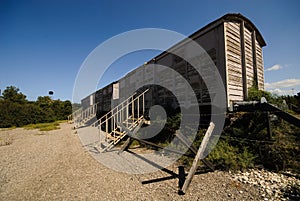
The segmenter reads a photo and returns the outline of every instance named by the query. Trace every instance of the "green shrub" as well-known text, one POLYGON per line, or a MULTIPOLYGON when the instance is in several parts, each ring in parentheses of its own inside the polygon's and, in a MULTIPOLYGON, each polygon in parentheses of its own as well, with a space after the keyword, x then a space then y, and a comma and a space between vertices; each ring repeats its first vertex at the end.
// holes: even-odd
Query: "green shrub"
POLYGON ((6 128, 14 126, 21 127, 28 124, 32 124, 49 122, 53 122, 57 120, 62 120, 67 119, 68 115, 72 113, 72 106, 70 101, 53 100, 48 96, 38 97, 37 101, 30 101, 26 100, 26 96, 21 93, 18 88, 11 86, 5 89, 3 93, 3 98, 0 99, 0 112, 1 110, 0 119, 0 128, 6 128))
POLYGON ((248 89, 248 100, 253 101, 260 101, 262 97, 264 97, 268 100, 266 101, 272 101, 274 99, 271 93, 266 91, 260 90, 256 89, 258 88, 252 87, 248 89))
MULTIPOLYGON (((266 114, 261 112, 255 112, 253 113, 236 113, 228 116, 227 123, 219 141, 207 158, 209 160, 215 165, 217 169, 228 170, 239 170, 263 165, 264 167, 274 171, 281 171, 288 170, 296 173, 300 173, 300 129, 282 120, 271 122, 272 137, 271 135, 271 139, 267 132, 266 123, 266 114)), ((205 130, 200 130, 194 142, 194 147, 199 147, 205 132, 205 130)), ((185 156, 178 161, 182 164, 190 167, 193 159, 185 156)))
POLYGON ((300 168, 300 157, 299 159, 300 151, 300 129, 280 119, 275 122, 271 122, 272 137, 268 135, 266 125, 267 121, 266 114, 261 112, 255 112, 253 113, 237 113, 229 117, 236 120, 230 123, 224 130, 222 137, 226 138, 229 145, 237 148, 241 167, 244 167, 256 165, 262 165, 266 168, 275 171, 289 170, 298 173, 300 168), (251 159, 250 162, 246 162, 247 157, 251 159), (250 154, 248 157, 247 155, 250 149, 250 154), (251 155, 251 154, 254 156, 253 161, 251 155))
POLYGON ((241 150, 240 150, 236 147, 232 146, 226 141, 221 139, 216 146, 208 156, 208 160, 210 160, 216 167, 217 168, 225 170, 239 170, 253 167, 254 165, 254 161, 256 157, 253 153, 249 152, 247 148, 243 148, 242 152, 241 150))

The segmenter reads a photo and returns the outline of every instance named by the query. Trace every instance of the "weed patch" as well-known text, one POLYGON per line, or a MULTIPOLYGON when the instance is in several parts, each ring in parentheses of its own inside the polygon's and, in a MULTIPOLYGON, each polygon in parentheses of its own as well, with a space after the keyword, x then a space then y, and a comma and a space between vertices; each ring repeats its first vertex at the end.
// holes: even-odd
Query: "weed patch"
POLYGON ((22 128, 30 130, 31 129, 39 129, 41 131, 49 131, 53 130, 60 129, 59 124, 59 122, 54 122, 50 123, 46 123, 30 124, 25 126, 22 128))

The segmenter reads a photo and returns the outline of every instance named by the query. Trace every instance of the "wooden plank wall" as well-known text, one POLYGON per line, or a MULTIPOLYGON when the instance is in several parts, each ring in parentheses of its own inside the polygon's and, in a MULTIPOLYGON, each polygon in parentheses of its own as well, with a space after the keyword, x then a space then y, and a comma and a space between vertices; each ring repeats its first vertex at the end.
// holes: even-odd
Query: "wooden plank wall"
POLYGON ((252 33, 246 28, 244 29, 245 43, 245 51, 246 65, 247 83, 247 88, 251 88, 249 87, 253 86, 254 76, 253 62, 253 58, 252 37, 252 33))
POLYGON ((262 49, 259 44, 257 40, 255 41, 256 43, 256 54, 257 70, 258 87, 258 89, 263 90, 264 90, 264 73, 263 58, 262 49))
POLYGON ((234 100, 235 101, 243 101, 243 87, 241 61, 241 55, 240 32, 240 23, 236 22, 225 22, 225 39, 226 45, 225 49, 227 69, 227 91, 228 101, 234 100))
MULTIPOLYGON (((219 26, 196 38, 196 42, 205 48, 213 61, 217 66, 226 85, 227 95, 227 103, 229 107, 232 102, 239 101, 243 101, 247 99, 244 95, 257 79, 258 88, 264 90, 264 74, 262 48, 257 40, 255 31, 248 25, 240 21, 225 21, 223 26, 219 26), (247 86, 244 88, 242 83, 246 83, 247 86)), ((129 93, 123 89, 125 86, 133 88, 142 86, 153 82, 158 83, 162 82, 173 91, 184 91, 180 94, 188 99, 190 98, 184 95, 186 91, 182 89, 183 85, 175 74, 170 74, 166 72, 161 72, 163 69, 156 67, 148 67, 145 64, 144 68, 138 68, 129 73, 123 78, 120 79, 120 97, 125 97, 129 93)), ((178 72, 186 79, 195 90, 198 97, 201 103, 206 103, 211 100, 204 101, 207 93, 206 87, 203 81, 197 73, 180 57, 169 54, 158 58, 153 62, 161 65, 170 66, 178 72)), ((154 99, 159 99, 159 102, 164 103, 173 95, 163 89, 153 88, 154 99)), ((205 65, 205 61, 198 58, 196 62, 201 61, 202 72, 207 71, 205 79, 213 83, 216 76, 210 73, 209 65, 205 65)), ((103 89, 103 100, 105 95, 108 89, 103 89)), ((184 48, 177 50, 184 51, 184 48)), ((83 103, 87 102, 85 99, 83 103)))
POLYGON ((257 78, 257 82, 259 90, 264 90, 264 74, 263 61, 262 48, 256 38, 255 33, 246 26, 242 29, 241 29, 242 23, 240 22, 224 22, 225 34, 225 48, 227 76, 227 91, 228 103, 245 100, 246 98, 243 93, 243 74, 242 59, 243 57, 241 39, 241 30, 245 30, 244 31, 244 42, 245 66, 247 89, 253 86, 253 84, 256 80, 254 79, 257 78))
POLYGON ((91 95, 93 100, 95 96, 95 93, 94 93, 92 94, 91 94, 83 99, 81 101, 81 107, 84 109, 88 108, 91 104, 90 105, 90 101, 91 97, 90 99, 91 95))

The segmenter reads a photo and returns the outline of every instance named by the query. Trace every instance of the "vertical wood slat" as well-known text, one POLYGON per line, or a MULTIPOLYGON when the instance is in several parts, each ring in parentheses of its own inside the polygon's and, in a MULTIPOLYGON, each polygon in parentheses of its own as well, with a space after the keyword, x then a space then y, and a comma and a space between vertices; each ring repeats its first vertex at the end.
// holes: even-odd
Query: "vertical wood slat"
POLYGON ((242 65, 241 42, 241 37, 240 39, 241 32, 240 23, 236 22, 225 22, 225 42, 226 46, 225 49, 227 69, 227 89, 228 103, 232 100, 237 101, 241 101, 244 99, 243 78, 243 72, 241 67, 242 65))
POLYGON ((243 99, 246 100, 248 99, 248 95, 247 80, 246 60, 245 51, 245 45, 244 28, 244 21, 241 21, 240 26, 240 35, 241 53, 241 61, 242 75, 243 93, 243 99))
POLYGON ((256 50, 257 66, 257 75, 258 87, 260 90, 264 90, 264 73, 263 60, 262 49, 259 45, 257 41, 256 42, 256 48, 257 52, 256 50))
POLYGON ((254 30, 252 33, 252 47, 253 63, 253 71, 254 75, 253 77, 254 83, 257 87, 258 86, 257 75, 257 61, 256 57, 257 59, 256 55, 257 57, 256 50, 256 33, 254 30))
POLYGON ((247 100, 248 93, 248 89, 253 86, 253 84, 257 86, 260 90, 264 90, 264 72, 263 65, 262 48, 258 41, 257 36, 255 30, 250 30, 246 25, 244 21, 238 22, 224 22, 225 42, 226 68, 227 80, 227 92, 228 102, 237 101, 247 100))
POLYGON ((247 86, 248 88, 252 87, 253 83, 254 75, 253 65, 252 50, 252 33, 246 28, 245 30, 244 28, 245 38, 245 52, 246 60, 247 78, 247 86))
POLYGON ((198 164, 198 163, 200 159, 204 159, 204 155, 203 155, 206 148, 211 135, 215 126, 216 125, 212 122, 211 122, 202 141, 197 153, 195 157, 191 168, 181 190, 179 191, 184 194, 185 194, 189 186, 196 171, 198 164))

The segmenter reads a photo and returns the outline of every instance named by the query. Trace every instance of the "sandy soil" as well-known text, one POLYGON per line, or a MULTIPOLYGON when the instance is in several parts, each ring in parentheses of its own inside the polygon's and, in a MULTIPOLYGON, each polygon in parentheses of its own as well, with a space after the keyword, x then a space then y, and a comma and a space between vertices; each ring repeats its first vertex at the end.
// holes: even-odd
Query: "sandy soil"
MULTIPOLYGON (((171 176, 167 172, 161 171, 144 175, 133 175, 117 172, 107 168, 93 158, 83 147, 77 135, 74 135, 71 124, 61 124, 61 129, 47 132, 43 132, 36 130, 25 130, 21 128, 10 130, 0 130, 0 200, 257 200, 261 199, 257 189, 234 180, 231 174, 219 171, 196 175, 193 180, 186 195, 178 195, 178 179, 171 179, 144 184, 143 182, 171 176)), ((174 165, 170 170, 177 172, 177 167, 174 165)))

